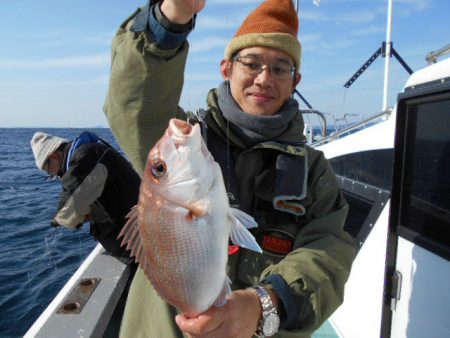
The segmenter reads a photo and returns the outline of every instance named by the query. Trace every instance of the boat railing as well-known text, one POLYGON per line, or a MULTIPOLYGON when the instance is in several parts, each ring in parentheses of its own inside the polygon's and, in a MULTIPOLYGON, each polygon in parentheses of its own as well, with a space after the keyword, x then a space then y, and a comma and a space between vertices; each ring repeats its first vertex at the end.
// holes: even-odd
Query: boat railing
MULTIPOLYGON (((320 133, 315 135, 308 139, 308 144, 315 147, 325 144, 353 133, 364 128, 381 120, 382 121, 388 119, 392 111, 392 107, 389 108, 373 116, 364 120, 360 114, 346 114, 340 118, 335 118, 332 116, 334 124, 335 131, 327 135, 326 132, 326 125, 327 127, 326 118, 324 123, 325 129, 322 126, 320 129, 320 133), (349 125, 347 117, 354 116, 360 117, 361 121, 353 124, 349 125), (344 122, 345 128, 339 130, 339 123, 340 121, 344 122)), ((321 113, 321 116, 325 117, 324 113, 321 113)))
POLYGON ((309 144, 313 142, 314 138, 314 126, 317 126, 312 121, 312 117, 315 115, 319 122, 318 124, 320 129, 320 135, 327 135, 327 120, 324 114, 318 110, 310 109, 305 110, 299 110, 302 114, 304 121, 305 127, 304 131, 303 131, 307 138, 307 143, 309 144))
POLYGON ((450 44, 447 45, 435 51, 429 52, 426 56, 426 61, 427 61, 429 65, 437 62, 437 59, 442 56, 446 55, 450 53, 450 44))

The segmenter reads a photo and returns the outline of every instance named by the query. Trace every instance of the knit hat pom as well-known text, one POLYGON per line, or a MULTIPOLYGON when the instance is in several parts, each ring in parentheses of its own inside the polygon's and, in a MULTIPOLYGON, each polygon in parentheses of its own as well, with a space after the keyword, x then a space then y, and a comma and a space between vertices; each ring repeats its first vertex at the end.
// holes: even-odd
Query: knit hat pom
POLYGON ((32 148, 33 154, 35 158, 36 164, 39 169, 44 171, 44 165, 50 155, 58 149, 61 144, 70 142, 66 139, 54 136, 41 132, 36 132, 33 136, 30 143, 32 148))
POLYGON ((228 44, 225 51, 225 59, 230 59, 237 52, 242 49, 250 47, 261 46, 274 48, 286 53, 292 58, 298 71, 300 67, 301 51, 301 43, 297 40, 298 26, 298 18, 292 0, 266 0, 258 7, 254 11, 250 13, 236 33, 235 37, 228 44))

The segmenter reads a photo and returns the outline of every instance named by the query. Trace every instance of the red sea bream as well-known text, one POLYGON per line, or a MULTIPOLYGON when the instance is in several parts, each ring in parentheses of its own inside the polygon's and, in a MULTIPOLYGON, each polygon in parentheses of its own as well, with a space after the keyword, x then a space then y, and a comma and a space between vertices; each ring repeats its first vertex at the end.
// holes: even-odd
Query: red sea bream
POLYGON ((150 151, 142 180, 138 204, 130 213, 128 222, 122 231, 123 243, 130 249, 159 295, 167 302, 175 306, 182 312, 189 315, 196 315, 203 312, 212 306, 220 306, 226 303, 226 295, 230 293, 230 281, 226 275, 227 251, 229 239, 239 246, 261 252, 260 248, 247 228, 257 227, 252 217, 239 210, 230 208, 220 168, 209 152, 202 138, 199 124, 192 125, 184 121, 172 119, 164 135, 150 151))

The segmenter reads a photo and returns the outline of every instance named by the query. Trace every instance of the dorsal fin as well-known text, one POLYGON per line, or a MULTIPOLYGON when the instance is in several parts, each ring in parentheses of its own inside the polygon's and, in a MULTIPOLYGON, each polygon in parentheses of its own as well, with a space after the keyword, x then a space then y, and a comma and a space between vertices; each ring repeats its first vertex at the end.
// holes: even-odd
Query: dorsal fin
POLYGON ((123 237, 121 244, 122 247, 126 245, 126 249, 131 251, 131 257, 134 257, 135 261, 140 264, 141 268, 143 268, 146 275, 149 277, 150 271, 150 266, 146 257, 139 232, 138 217, 138 213, 137 206, 134 206, 130 211, 127 216, 128 220, 121 231, 118 237, 119 238, 123 237))

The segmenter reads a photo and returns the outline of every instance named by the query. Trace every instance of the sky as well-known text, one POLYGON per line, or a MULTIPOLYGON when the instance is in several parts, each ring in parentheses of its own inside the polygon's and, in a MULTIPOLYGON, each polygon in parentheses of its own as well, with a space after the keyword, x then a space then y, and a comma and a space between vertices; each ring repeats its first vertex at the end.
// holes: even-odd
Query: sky
MULTIPOLYGON (((135 9, 145 4, 144 0, 0 0, 0 127, 72 127, 87 128, 108 125, 102 109, 107 91, 111 61, 110 52, 111 41, 118 27, 135 9)), ((347 118, 359 120, 381 112, 383 92, 384 58, 379 57, 348 90, 343 87, 346 82, 386 40, 387 0, 300 0, 299 17, 300 23, 298 36, 302 44, 302 82, 296 87, 314 108, 338 119, 347 114, 347 118)), ((261 0, 207 0, 206 7, 198 16, 195 30, 189 35, 190 49, 180 105, 188 111, 204 107, 208 90, 217 86, 222 80, 219 67, 225 47, 247 14, 259 4, 261 0)), ((393 0, 392 40, 394 48, 414 71, 426 66, 425 55, 450 43, 449 0, 393 0)), ((393 106, 408 77, 407 73, 393 57, 391 67, 388 105, 393 106)), ((300 108, 306 109, 302 102, 300 108)))

